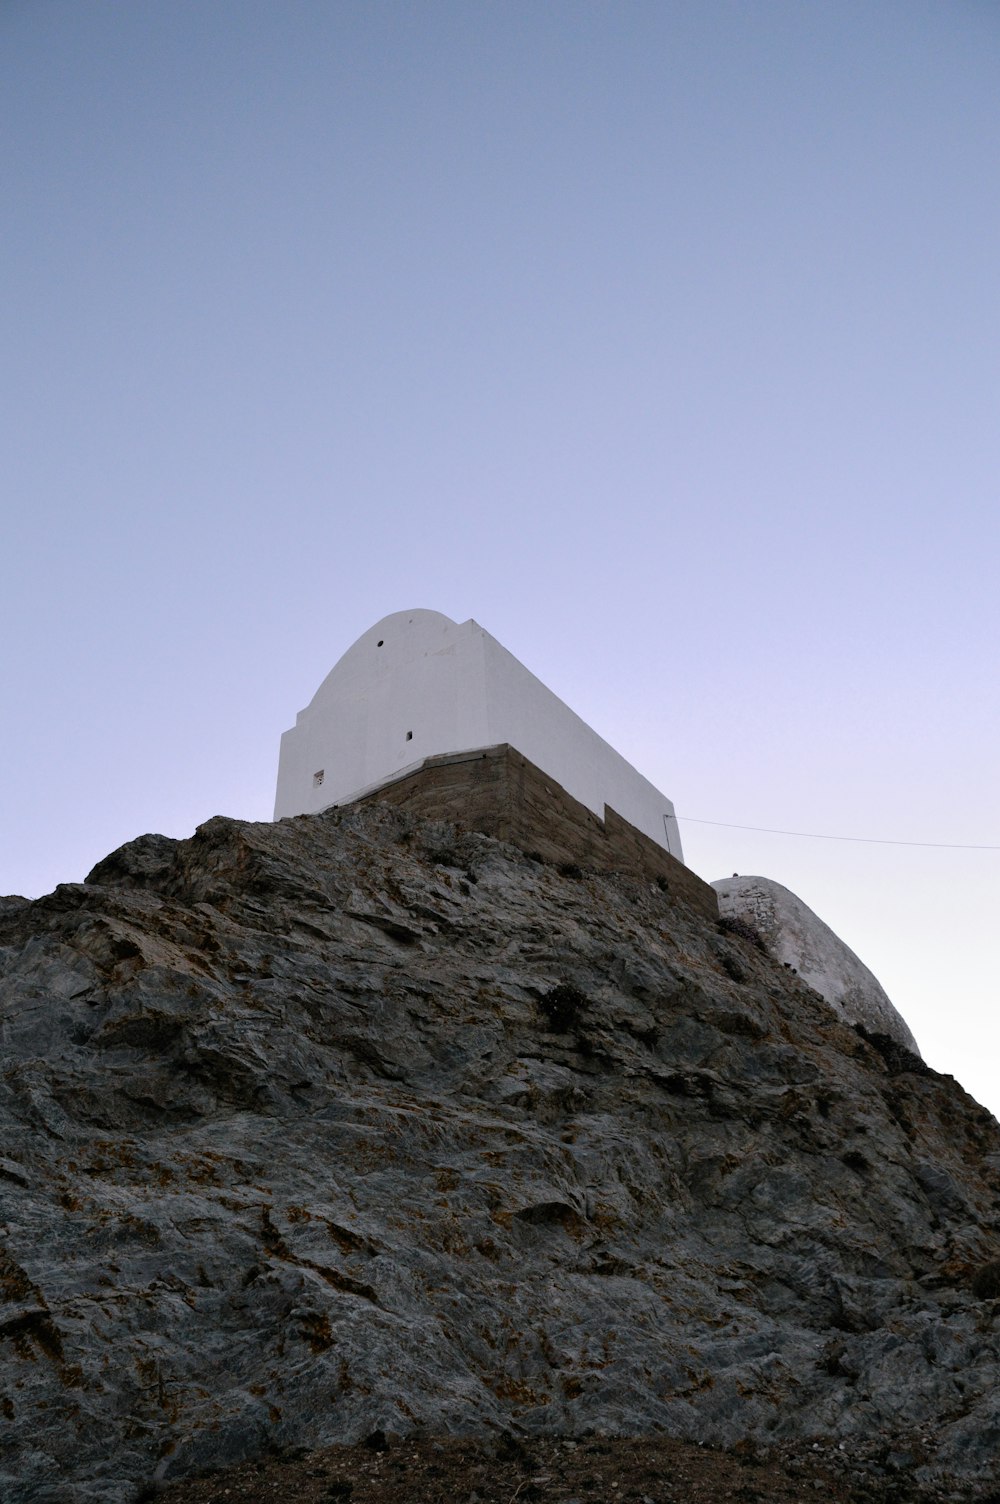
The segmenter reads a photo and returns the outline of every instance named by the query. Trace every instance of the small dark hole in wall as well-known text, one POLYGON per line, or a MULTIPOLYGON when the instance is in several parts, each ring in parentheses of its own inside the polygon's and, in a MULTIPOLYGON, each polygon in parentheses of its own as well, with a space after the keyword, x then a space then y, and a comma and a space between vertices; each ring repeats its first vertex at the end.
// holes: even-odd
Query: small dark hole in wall
POLYGON ((324 781, 325 771, 321 769, 315 772, 313 776, 313 785, 317 787, 322 785, 324 781))
POLYGON ((405 741, 411 741, 413 737, 412 729, 406 732, 405 741))
POLYGON ((385 640, 381 639, 377 641, 377 646, 379 647, 383 646, 385 640))

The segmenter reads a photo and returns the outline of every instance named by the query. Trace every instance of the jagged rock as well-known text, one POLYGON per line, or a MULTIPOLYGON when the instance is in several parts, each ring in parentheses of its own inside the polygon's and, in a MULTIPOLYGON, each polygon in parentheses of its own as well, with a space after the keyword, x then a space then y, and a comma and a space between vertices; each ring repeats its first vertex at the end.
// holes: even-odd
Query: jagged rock
POLYGON ((665 1434, 724 1444, 843 1440, 872 1459, 911 1454, 917 1478, 995 1479, 1000 1427, 1000 1368, 991 1269, 1000 1257, 1000 1128, 951 1080, 847 1027, 800 978, 655 885, 610 874, 564 874, 496 840, 380 806, 256 825, 215 818, 186 842, 146 836, 106 859, 86 881, 0 915, 4 1072, 1 1090, 0 1414, 9 1441, 0 1464, 0 1495, 11 1504, 126 1504, 143 1484, 284 1447, 356 1440, 377 1431, 665 1434))
POLYGON ((918 1057, 919 1049, 910 1030, 871 971, 841 939, 801 899, 779 883, 760 876, 736 876, 712 882, 718 898, 721 916, 746 922, 756 932, 773 956, 798 974, 825 999, 841 1018, 872 1033, 886 1036, 918 1057))

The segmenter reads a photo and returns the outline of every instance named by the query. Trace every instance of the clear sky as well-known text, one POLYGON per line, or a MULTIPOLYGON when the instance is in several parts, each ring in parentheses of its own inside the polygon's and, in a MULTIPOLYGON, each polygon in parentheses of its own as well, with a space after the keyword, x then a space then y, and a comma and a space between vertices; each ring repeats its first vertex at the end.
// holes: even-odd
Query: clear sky
MULTIPOLYGON (((1000 846, 997 691, 1000 425, 1000 11, 993 0, 459 0, 7 0, 0 8, 3 272, 0 891, 38 896, 148 829, 184 837, 211 814, 270 817, 279 738, 345 648, 384 613, 417 605, 477 619, 673 799, 682 817, 887 840, 1000 846)), ((759 871, 798 891, 874 969, 931 1060, 1000 1112, 997 922, 1000 853, 794 839, 682 822, 687 859, 706 878, 759 871)))

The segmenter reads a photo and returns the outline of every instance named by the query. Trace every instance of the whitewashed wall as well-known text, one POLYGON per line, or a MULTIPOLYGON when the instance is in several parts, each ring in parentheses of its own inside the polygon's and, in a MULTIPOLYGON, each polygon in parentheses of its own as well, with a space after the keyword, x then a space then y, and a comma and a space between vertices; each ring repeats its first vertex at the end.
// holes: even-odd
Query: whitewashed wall
POLYGON ((435 611, 416 610, 389 615, 361 636, 334 667, 294 726, 282 736, 274 818, 319 810, 348 800, 432 756, 508 742, 602 819, 606 804, 680 859, 682 850, 672 803, 473 620, 460 624, 435 611))

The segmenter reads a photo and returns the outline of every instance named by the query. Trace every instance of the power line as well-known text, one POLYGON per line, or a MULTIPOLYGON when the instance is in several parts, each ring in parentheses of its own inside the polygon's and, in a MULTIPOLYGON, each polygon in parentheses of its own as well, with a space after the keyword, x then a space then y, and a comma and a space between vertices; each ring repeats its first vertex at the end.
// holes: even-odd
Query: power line
POLYGON ((812 839, 818 839, 869 844, 888 844, 898 846, 938 849, 1000 851, 1000 845, 980 845, 957 843, 920 842, 793 831, 715 821, 675 814, 676 820, 684 820, 690 823, 700 823, 720 827, 812 839))

